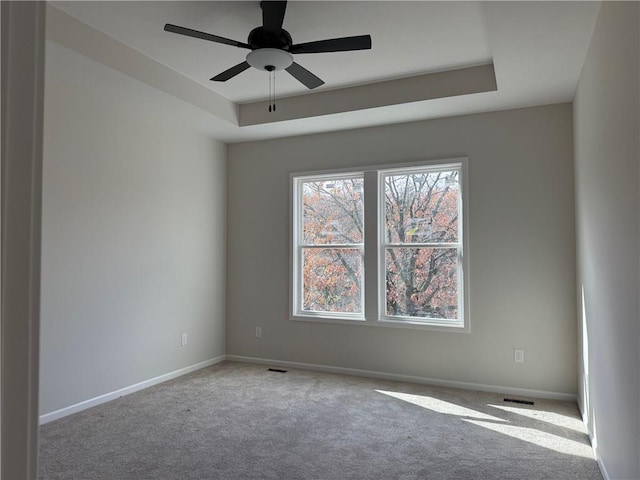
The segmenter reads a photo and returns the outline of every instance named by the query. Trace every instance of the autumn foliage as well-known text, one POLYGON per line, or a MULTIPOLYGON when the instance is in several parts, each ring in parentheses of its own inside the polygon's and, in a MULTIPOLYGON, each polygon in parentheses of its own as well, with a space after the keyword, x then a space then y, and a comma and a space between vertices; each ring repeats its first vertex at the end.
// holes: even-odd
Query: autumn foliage
POLYGON ((305 182, 303 186, 303 234, 305 245, 323 245, 323 247, 312 247, 303 249, 303 276, 304 290, 303 306, 305 310, 333 312, 362 313, 363 309, 361 296, 362 280, 363 238, 364 225, 363 220, 363 177, 336 180, 305 182), (326 247, 334 244, 336 247, 326 247))
MULTIPOLYGON (((458 171, 422 171, 388 174, 383 177, 384 213, 384 228, 383 232, 386 294, 385 303, 385 315, 392 317, 404 317, 456 319, 458 299, 458 230, 459 202, 458 171)), ((303 202, 303 246, 302 251, 303 309, 309 311, 363 314, 362 293, 364 238, 364 183, 361 177, 306 181, 302 184, 303 202)))

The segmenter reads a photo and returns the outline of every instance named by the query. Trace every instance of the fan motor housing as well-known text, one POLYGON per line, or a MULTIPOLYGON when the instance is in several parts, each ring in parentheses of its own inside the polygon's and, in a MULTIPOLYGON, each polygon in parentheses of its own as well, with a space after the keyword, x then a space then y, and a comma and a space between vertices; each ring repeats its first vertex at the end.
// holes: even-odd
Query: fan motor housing
POLYGON ((288 50, 292 43, 292 37, 285 29, 281 29, 280 37, 277 37, 264 31, 263 27, 256 27, 249 34, 247 43, 250 45, 253 50, 264 48, 273 48, 285 50, 288 50))

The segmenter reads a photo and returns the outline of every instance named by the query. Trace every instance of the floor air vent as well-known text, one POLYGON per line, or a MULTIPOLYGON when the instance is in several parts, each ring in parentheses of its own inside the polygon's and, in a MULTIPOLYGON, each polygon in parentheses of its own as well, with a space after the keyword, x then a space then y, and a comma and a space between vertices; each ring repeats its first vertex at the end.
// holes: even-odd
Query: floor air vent
POLYGON ((508 398, 504 398, 503 401, 506 402, 516 403, 521 404, 530 405, 534 405, 534 402, 532 401, 517 399, 508 398))

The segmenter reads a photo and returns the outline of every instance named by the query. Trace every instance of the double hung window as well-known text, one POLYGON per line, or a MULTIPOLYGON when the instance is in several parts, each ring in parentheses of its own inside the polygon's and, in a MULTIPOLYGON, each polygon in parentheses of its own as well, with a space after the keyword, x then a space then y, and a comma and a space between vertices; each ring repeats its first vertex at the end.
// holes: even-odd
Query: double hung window
POLYGON ((299 230, 296 235, 298 268, 297 273, 299 288, 298 311, 311 316, 334 316, 350 318, 360 318, 364 316, 363 296, 364 218, 363 174, 351 174, 349 175, 326 175, 319 177, 300 178, 296 183, 296 195, 298 206, 298 222, 299 230))
POLYGON ((359 321, 366 324, 402 325, 468 328, 465 274, 466 262, 464 219, 464 180, 466 161, 462 160, 413 165, 396 168, 371 168, 360 171, 306 175, 292 175, 293 193, 292 250, 292 318, 299 319, 359 321))

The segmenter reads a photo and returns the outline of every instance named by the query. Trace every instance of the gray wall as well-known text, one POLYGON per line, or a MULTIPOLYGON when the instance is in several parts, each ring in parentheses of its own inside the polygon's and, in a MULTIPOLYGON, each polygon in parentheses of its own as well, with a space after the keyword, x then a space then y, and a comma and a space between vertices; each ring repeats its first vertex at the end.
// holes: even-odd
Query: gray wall
POLYGON ((336 366, 456 381, 576 394, 575 257, 572 122, 571 104, 560 105, 459 117, 369 129, 233 145, 228 148, 228 199, 227 354, 336 366), (292 322, 288 318, 289 252, 289 172, 455 157, 469 156, 470 254, 470 334, 361 326, 292 322), (513 347, 525 348, 526 363, 513 363, 513 347), (255 338, 255 326, 262 326, 262 339, 255 338))
POLYGON ((111 89, 96 88, 79 73, 78 84, 70 84, 49 70, 46 82, 44 158, 40 413, 44 414, 225 354, 226 145, 175 124, 165 118, 136 104, 125 83, 111 89), (189 333, 188 346, 180 347, 181 333, 189 333))
POLYGON ((603 2, 574 101, 576 203, 580 350, 580 403, 591 433, 597 454, 611 479, 640 479, 639 453, 640 449, 640 370, 639 247, 639 167, 640 155, 638 140, 640 134, 639 105, 639 3, 603 2))

